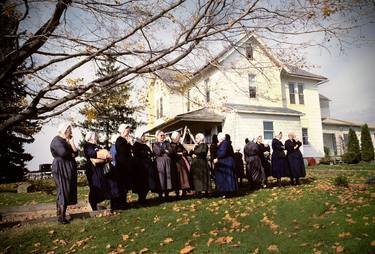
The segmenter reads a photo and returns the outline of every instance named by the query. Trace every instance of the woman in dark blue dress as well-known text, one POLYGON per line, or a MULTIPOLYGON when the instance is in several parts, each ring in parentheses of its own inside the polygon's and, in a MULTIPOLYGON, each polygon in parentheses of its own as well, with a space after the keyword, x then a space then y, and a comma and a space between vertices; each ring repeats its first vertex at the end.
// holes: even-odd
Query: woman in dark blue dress
POLYGON ((302 154, 299 149, 302 145, 301 141, 296 140, 295 137, 294 133, 288 133, 288 139, 285 143, 285 147, 287 151, 287 157, 289 164, 290 172, 290 176, 292 184, 300 184, 299 178, 301 177, 305 177, 306 175, 304 163, 302 154))
MULTIPOLYGON (((104 166, 106 162, 112 160, 109 154, 104 158, 98 158, 98 151, 102 149, 97 145, 97 137, 95 133, 90 131, 86 134, 84 148, 84 154, 86 158, 86 174, 89 185, 89 202, 92 210, 98 210, 97 204, 107 199, 111 198, 109 185, 105 175, 104 174, 104 166)), ((111 207, 113 210, 113 206, 111 203, 111 207)))
POLYGON ((50 147, 51 154, 54 158, 51 168, 52 168, 52 173, 56 184, 57 194, 57 198, 56 202, 57 210, 58 222, 64 224, 70 223, 66 218, 66 210, 68 205, 73 205, 77 203, 77 170, 75 158, 78 154, 72 134, 72 128, 70 123, 61 123, 58 128, 58 136, 55 136, 51 142, 50 147))
POLYGON ((272 148, 273 152, 271 157, 272 175, 273 177, 277 179, 278 186, 281 187, 281 178, 289 175, 288 172, 288 162, 286 158, 285 151, 284 153, 285 148, 283 144, 280 140, 282 139, 282 132, 280 132, 272 141, 272 148))
POLYGON ((222 193, 232 192, 237 190, 237 183, 234 174, 234 166, 233 151, 229 142, 225 140, 225 136, 223 133, 219 133, 218 136, 218 142, 219 140, 216 157, 213 162, 214 162, 215 168, 214 173, 215 171, 216 191, 222 193))

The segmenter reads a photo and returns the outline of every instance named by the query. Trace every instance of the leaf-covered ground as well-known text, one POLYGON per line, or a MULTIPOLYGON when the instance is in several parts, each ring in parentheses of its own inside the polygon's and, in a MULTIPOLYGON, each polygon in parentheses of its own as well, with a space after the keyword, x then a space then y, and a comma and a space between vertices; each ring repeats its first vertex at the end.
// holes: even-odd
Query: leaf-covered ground
POLYGON ((3 230, 0 234, 1 251, 12 253, 183 253, 356 253, 375 253, 375 186, 364 184, 368 178, 375 175, 375 171, 348 172, 340 173, 349 177, 350 188, 334 187, 333 180, 337 174, 330 172, 323 173, 313 168, 303 185, 261 190, 247 193, 239 197, 191 199, 168 203, 145 208, 131 209, 111 215, 105 214, 98 217, 82 220, 74 220, 68 225, 59 225, 55 223, 48 223, 36 225, 27 225, 3 230))

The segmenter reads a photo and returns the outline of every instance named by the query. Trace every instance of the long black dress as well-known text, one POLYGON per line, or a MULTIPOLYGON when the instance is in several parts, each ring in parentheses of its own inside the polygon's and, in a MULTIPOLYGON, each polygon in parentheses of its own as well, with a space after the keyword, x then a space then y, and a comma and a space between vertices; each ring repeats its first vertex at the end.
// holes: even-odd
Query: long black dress
POLYGON ((156 157, 158 176, 161 191, 168 191, 172 190, 172 185, 171 164, 171 159, 169 155, 171 154, 172 150, 172 149, 169 142, 167 141, 163 141, 165 142, 156 142, 153 146, 153 152, 155 153, 156 157))
POLYGON ((294 139, 292 140, 287 140, 285 143, 285 147, 287 151, 287 158, 289 163, 290 171, 290 177, 293 178, 305 177, 306 175, 304 163, 302 154, 299 149, 302 145, 303 144, 299 141, 295 141, 294 139), (298 146, 295 148, 293 147, 298 146))
POLYGON ((150 148, 145 144, 139 142, 135 142, 133 146, 134 158, 134 167, 137 173, 134 176, 135 191, 141 195, 146 195, 149 190, 155 192, 160 188, 157 188, 157 176, 155 162, 153 158, 153 154, 150 148))
POLYGON ((97 152, 100 148, 99 146, 91 143, 86 143, 84 146, 84 154, 86 158, 86 164, 85 166, 87 179, 90 187, 89 194, 89 202, 93 210, 97 210, 97 204, 107 199, 111 198, 109 186, 108 182, 104 173, 103 166, 104 168, 104 163, 98 164, 94 166, 90 159, 93 158, 97 158, 97 152))
POLYGON ((271 173, 274 178, 278 178, 289 176, 289 171, 288 162, 286 158, 286 156, 284 152, 284 147, 281 141, 275 138, 272 141, 272 148, 273 152, 271 157, 271 161, 272 171, 271 173))
POLYGON ((261 161, 262 165, 264 169, 265 175, 266 178, 270 176, 271 176, 271 166, 269 160, 269 155, 267 156, 263 153, 268 152, 270 152, 270 147, 268 146, 266 146, 262 143, 258 143, 259 150, 259 154, 258 154, 261 161))
POLYGON ((51 153, 54 158, 51 168, 52 168, 52 172, 56 184, 57 194, 57 199, 56 201, 57 205, 62 206, 73 205, 77 203, 77 170, 75 157, 78 153, 73 151, 69 143, 63 138, 59 136, 57 136, 52 139, 50 146, 51 153))
POLYGON ((191 170, 192 179, 193 183, 193 189, 198 192, 205 191, 209 191, 210 185, 210 170, 207 159, 208 148, 207 144, 203 143, 196 145, 191 153, 196 155, 196 157, 192 159, 191 170))
POLYGON ((171 142, 172 153, 170 154, 172 162, 171 168, 172 172, 172 184, 174 185, 174 189, 177 190, 181 189, 183 190, 191 189, 189 175, 190 166, 188 161, 186 157, 188 153, 187 152, 187 151, 181 143, 177 143, 171 142))
POLYGON ((119 189, 122 196, 126 199, 127 190, 131 190, 132 186, 131 183, 131 179, 133 158, 132 145, 128 143, 126 139, 121 136, 117 138, 115 145, 116 151, 115 161, 116 161, 115 173, 118 178, 119 189))
POLYGON ((244 168, 243 157, 241 153, 240 152, 236 152, 234 153, 235 171, 235 176, 240 179, 244 178, 245 177, 244 168))
POLYGON ((248 142, 245 146, 244 150, 245 160, 247 164, 247 176, 250 182, 256 183, 257 184, 262 183, 265 179, 265 175, 263 166, 259 157, 259 147, 256 143, 252 142, 248 142))

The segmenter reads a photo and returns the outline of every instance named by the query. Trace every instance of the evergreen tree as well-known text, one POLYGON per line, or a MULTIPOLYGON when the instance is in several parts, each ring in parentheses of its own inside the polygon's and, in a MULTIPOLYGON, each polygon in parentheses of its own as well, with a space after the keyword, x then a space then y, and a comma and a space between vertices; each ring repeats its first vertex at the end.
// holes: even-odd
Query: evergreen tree
MULTIPOLYGON (((136 127, 137 123, 133 117, 135 110, 142 107, 131 106, 129 105, 130 91, 130 84, 126 83, 108 90, 93 98, 87 103, 84 106, 79 112, 86 118, 81 122, 78 125, 86 131, 95 131, 96 133, 104 135, 105 139, 103 143, 107 149, 109 146, 109 141, 111 133, 117 133, 118 126, 123 123, 132 125, 136 127)), ((101 65, 97 74, 97 76, 102 77, 115 73, 118 69, 115 65, 117 59, 111 58, 107 58, 101 65)), ((98 88, 94 88, 92 92, 95 93, 98 88)))
POLYGON ((370 132, 367 124, 366 124, 361 127, 361 159, 364 161, 372 161, 374 158, 374 147, 372 141, 370 132))
POLYGON ((357 136, 352 128, 349 128, 348 141, 348 147, 347 151, 343 156, 343 158, 344 162, 349 163, 358 163, 361 159, 361 155, 360 151, 359 142, 357 136))
MULTIPOLYGON (((25 164, 33 158, 30 154, 25 153, 24 146, 25 143, 30 143, 34 141, 33 135, 41 129, 37 121, 26 120, 28 121, 23 121, 16 125, 6 129, 0 132, 0 182, 10 182, 22 180, 27 171, 25 164)), ((23 111, 27 104, 26 98, 27 94, 25 90, 24 78, 12 76, 0 84, 0 92, 1 96, 0 105, 0 122, 23 111)), ((7 54, 17 49, 17 37, 13 36, 12 35, 18 26, 19 22, 16 15, 6 15, 0 4, 0 33, 1 37, 0 44, 1 48, 0 55, 1 59, 7 54)))

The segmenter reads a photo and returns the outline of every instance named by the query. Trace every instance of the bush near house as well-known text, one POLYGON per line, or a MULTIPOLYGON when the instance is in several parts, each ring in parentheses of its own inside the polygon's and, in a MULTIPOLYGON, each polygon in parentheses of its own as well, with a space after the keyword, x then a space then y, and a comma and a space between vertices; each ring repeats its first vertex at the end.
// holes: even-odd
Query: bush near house
POLYGON ((349 128, 348 143, 348 148, 347 152, 343 155, 343 161, 350 164, 354 164, 360 162, 361 158, 359 143, 357 136, 352 128, 349 128))
POLYGON ((374 158, 374 148, 371 137, 369 129, 367 124, 364 124, 361 128, 361 159, 364 161, 372 161, 374 158))

